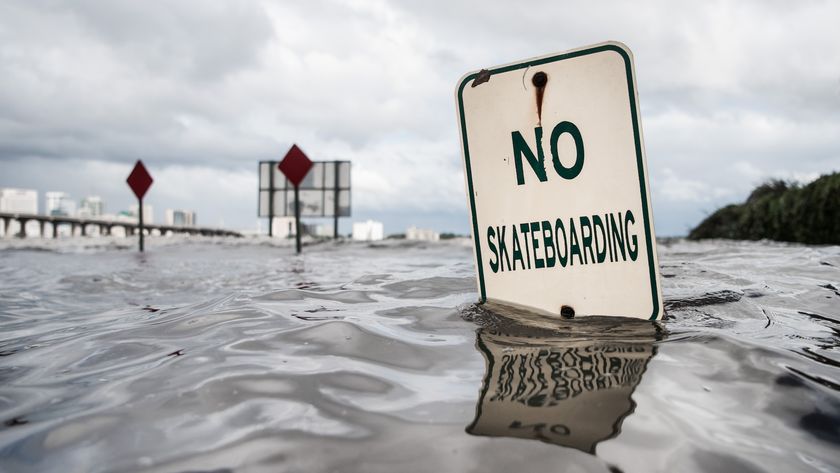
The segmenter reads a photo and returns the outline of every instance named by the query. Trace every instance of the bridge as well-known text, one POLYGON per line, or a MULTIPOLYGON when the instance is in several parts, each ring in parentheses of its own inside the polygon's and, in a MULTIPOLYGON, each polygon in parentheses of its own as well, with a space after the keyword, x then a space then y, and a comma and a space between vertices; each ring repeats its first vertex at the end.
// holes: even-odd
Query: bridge
MULTIPOLYGON (((57 238, 59 234, 59 227, 63 225, 71 226, 71 234, 75 235, 78 228, 81 236, 87 236, 89 227, 99 228, 99 235, 110 235, 115 227, 122 227, 126 236, 134 235, 140 229, 137 222, 74 217, 0 212, 3 228, 3 234, 8 237, 11 221, 18 221, 21 230, 15 235, 21 238, 26 238, 26 224, 31 221, 38 221, 41 237, 46 237, 46 227, 48 223, 51 228, 52 238, 57 238)), ((242 237, 241 233, 230 230, 201 227, 192 227, 168 225, 144 224, 144 233, 150 236, 155 229, 161 236, 169 233, 208 236, 219 236, 242 237)))

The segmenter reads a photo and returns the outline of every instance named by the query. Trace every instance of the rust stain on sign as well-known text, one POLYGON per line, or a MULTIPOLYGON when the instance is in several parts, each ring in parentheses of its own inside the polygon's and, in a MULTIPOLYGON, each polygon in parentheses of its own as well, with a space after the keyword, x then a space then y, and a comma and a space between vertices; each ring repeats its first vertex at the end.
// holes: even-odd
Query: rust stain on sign
POLYGON ((472 83, 470 87, 475 87, 490 80, 491 75, 490 71, 486 69, 482 69, 475 78, 472 83))
POLYGON ((538 122, 541 126, 541 119, 542 105, 544 93, 548 78, 547 74, 541 71, 534 74, 532 78, 532 82, 535 87, 536 103, 537 112, 538 118, 538 122))

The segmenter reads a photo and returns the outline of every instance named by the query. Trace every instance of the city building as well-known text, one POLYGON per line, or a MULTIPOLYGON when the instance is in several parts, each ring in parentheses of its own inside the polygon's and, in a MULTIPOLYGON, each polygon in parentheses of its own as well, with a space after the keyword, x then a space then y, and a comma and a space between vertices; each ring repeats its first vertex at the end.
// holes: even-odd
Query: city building
POLYGON ((99 195, 97 196, 89 196, 81 200, 77 215, 81 218, 102 218, 104 211, 104 203, 99 195))
MULTIPOLYGON (((38 194, 36 190, 9 188, 0 188, 0 212, 27 214, 38 214, 38 194)), ((14 235, 20 232, 20 227, 17 221, 9 221, 9 227, 4 229, 5 225, 0 225, 0 234, 5 237, 6 236, 14 235)), ((27 225, 27 234, 32 234, 38 231, 38 222, 30 221, 27 225)))
POLYGON ((172 226, 195 227, 197 222, 196 218, 196 214, 194 211, 190 211, 177 209, 166 209, 165 214, 165 224, 172 226))
POLYGON ((359 241, 373 241, 382 240, 384 237, 384 228, 381 222, 370 220, 363 222, 354 222, 352 229, 352 239, 359 241))
MULTIPOLYGON (((148 204, 143 204, 143 219, 145 224, 149 224, 153 223, 154 212, 152 206, 148 204)), ((138 204, 134 204, 129 207, 129 215, 133 216, 135 219, 139 219, 139 208, 138 204)))
POLYGON ((0 188, 0 212, 38 214, 38 194, 36 190, 9 188, 0 188))
POLYGON ((440 241, 440 234, 434 230, 426 229, 421 229, 411 226, 406 231, 405 236, 406 240, 433 241, 440 241))
POLYGON ((136 223, 137 219, 135 215, 130 211, 123 210, 116 215, 114 219, 119 222, 127 222, 136 223))
POLYGON ((63 192, 53 191, 45 193, 45 214, 52 216, 76 216, 76 203, 70 198, 69 194, 63 192))

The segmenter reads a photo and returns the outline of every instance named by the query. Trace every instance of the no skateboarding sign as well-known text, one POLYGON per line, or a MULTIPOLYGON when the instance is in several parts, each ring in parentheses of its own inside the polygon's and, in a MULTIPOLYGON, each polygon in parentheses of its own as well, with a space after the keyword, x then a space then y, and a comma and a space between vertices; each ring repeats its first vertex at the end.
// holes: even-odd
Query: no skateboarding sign
POLYGON ((528 307, 547 314, 627 316, 654 319, 662 315, 658 265, 632 54, 625 45, 611 42, 470 73, 463 77, 455 91, 481 299, 528 307))

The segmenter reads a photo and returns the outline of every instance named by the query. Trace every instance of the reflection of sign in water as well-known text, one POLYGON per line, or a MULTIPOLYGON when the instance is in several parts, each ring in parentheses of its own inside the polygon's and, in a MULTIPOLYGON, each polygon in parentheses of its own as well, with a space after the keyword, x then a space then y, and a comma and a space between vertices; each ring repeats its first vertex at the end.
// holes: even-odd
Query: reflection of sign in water
MULTIPOLYGON (((299 191, 302 217, 343 217, 350 216, 350 161, 316 161, 300 183, 299 191)), ((278 170, 276 161, 261 161, 259 165, 259 200, 258 217, 289 217, 295 215, 294 198, 294 185, 278 170)))
POLYGON ((655 351, 653 345, 657 329, 651 323, 631 324, 620 336, 598 337, 599 330, 587 321, 581 321, 567 326, 589 324, 587 333, 575 337, 574 328, 562 335, 542 329, 479 329, 477 336, 477 345, 487 361, 487 369, 475 421, 466 429, 470 434, 535 439, 592 453, 599 442, 618 435, 624 418, 636 408, 631 396, 655 351))

